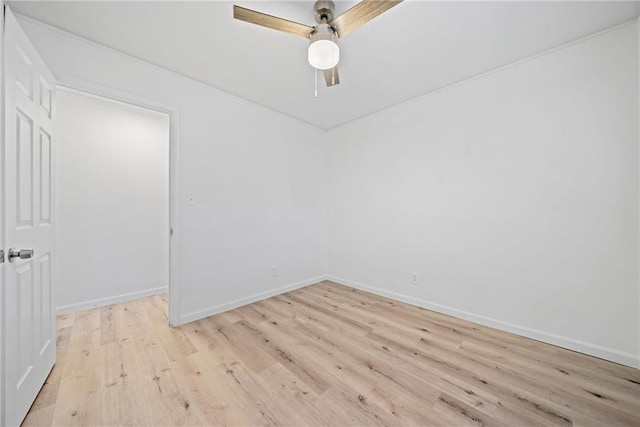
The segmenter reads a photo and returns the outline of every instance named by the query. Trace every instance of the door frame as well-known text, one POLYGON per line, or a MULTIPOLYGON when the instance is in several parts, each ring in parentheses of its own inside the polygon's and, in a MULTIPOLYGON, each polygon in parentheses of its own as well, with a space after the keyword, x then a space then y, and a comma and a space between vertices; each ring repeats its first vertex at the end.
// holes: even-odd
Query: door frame
MULTIPOLYGON (((73 85, 58 82, 56 86, 58 90, 75 93, 86 96, 91 96, 134 106, 162 113, 167 114, 170 120, 169 129, 169 225, 169 256, 168 275, 169 279, 168 290, 169 295, 168 320, 170 326, 177 326, 181 324, 180 317, 180 303, 181 299, 180 284, 180 229, 179 215, 180 197, 178 181, 179 157, 179 110, 156 101, 150 100, 106 87, 95 85, 73 85)), ((57 199, 54 197, 55 204, 54 209, 58 212, 57 199)), ((54 186, 54 195, 56 190, 54 186)))
MULTIPOLYGON (((4 139, 5 131, 5 119, 4 115, 5 93, 4 73, 5 61, 4 59, 5 55, 5 7, 4 0, 0 0, 0 98, 0 138, 4 139)), ((4 168, 0 172, 0 250, 6 250, 6 245, 4 231, 4 226, 5 198, 4 191, 5 173, 4 168)), ((4 370, 4 350, 0 349, 0 423, 3 419, 5 400, 4 395, 5 391, 4 370)), ((4 303, 0 299, 0 345, 3 345, 5 339, 4 330, 4 316, 3 309, 4 303)), ((4 275, 5 263, 0 263, 0 297, 4 292, 4 275)), ((0 141, 0 165, 4 165, 4 156, 5 146, 4 141, 0 141)))

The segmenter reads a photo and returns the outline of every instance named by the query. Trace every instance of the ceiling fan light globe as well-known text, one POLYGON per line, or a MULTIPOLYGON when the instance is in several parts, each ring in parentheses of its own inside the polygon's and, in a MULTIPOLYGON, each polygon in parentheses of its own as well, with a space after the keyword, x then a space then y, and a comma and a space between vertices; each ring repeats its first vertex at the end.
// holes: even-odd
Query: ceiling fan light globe
POLYGON ((339 46, 334 42, 330 40, 316 40, 309 45, 308 52, 308 62, 314 67, 321 70, 326 70, 334 67, 339 63, 340 51, 339 46))

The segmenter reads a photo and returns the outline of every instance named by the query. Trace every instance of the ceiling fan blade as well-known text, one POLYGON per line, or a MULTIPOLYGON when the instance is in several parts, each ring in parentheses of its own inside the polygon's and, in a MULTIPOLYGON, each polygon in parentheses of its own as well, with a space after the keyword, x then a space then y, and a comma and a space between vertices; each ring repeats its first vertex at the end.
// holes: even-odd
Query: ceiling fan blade
POLYGON ((266 14, 249 9, 234 5, 234 18, 240 20, 265 27, 296 35, 308 39, 310 34, 314 29, 313 27, 266 14))
POLYGON ((338 33, 339 37, 343 37, 347 34, 363 25, 369 21, 393 7, 402 2, 402 0, 364 0, 334 19, 329 23, 338 33))
POLYGON ((329 87, 336 85, 340 83, 338 70, 337 66, 334 67, 330 69, 324 70, 323 70, 326 86, 329 87))

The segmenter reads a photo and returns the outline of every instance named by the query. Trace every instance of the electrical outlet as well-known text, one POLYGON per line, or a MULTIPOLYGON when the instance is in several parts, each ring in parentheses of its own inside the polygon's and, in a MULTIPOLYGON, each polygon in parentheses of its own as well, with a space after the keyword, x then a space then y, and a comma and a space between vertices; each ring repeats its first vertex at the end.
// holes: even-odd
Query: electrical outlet
POLYGON ((273 266, 272 269, 271 277, 278 277, 278 268, 277 266, 273 266))
POLYGON ((418 284, 418 278, 419 274, 414 272, 412 273, 411 274, 411 283, 416 284, 418 284))

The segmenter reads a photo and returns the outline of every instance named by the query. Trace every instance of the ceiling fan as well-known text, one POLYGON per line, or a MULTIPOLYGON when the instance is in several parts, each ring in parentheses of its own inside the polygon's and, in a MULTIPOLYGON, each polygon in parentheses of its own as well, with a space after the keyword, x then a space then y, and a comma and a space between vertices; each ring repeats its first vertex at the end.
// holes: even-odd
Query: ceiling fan
POLYGON ((364 0, 359 3, 338 17, 334 16, 335 4, 330 0, 317 0, 314 5, 314 16, 317 26, 311 26, 291 21, 234 5, 234 18, 240 20, 299 36, 310 40, 308 51, 308 61, 315 68, 323 71, 325 82, 328 87, 339 84, 339 78, 337 65, 340 57, 339 47, 337 43, 338 40, 399 3, 403 0, 364 0))

